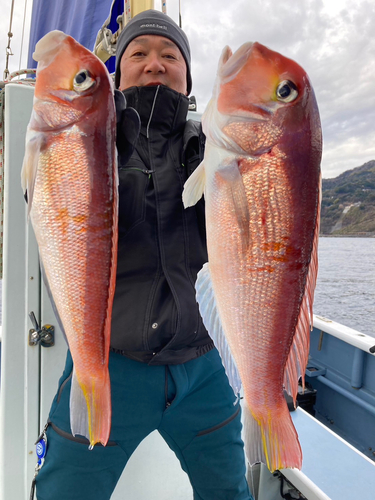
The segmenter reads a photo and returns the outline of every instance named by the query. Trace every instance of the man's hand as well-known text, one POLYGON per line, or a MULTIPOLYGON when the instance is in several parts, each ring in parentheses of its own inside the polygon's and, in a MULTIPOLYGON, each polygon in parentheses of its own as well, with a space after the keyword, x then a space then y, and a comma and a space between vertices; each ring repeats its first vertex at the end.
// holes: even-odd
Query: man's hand
POLYGON ((117 132, 116 144, 119 157, 119 161, 123 166, 128 161, 134 149, 135 143, 139 135, 140 127, 140 119, 137 111, 132 108, 127 108, 125 95, 120 91, 116 89, 114 95, 116 110, 117 132))

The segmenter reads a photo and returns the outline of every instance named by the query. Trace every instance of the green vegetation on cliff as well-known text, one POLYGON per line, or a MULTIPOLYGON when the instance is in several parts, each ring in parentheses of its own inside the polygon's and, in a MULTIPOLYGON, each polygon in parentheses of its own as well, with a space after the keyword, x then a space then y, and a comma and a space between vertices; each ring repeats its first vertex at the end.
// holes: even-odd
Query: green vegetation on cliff
POLYGON ((375 235, 375 160, 363 164, 365 165, 347 171, 335 178, 331 179, 323 179, 322 186, 321 234, 330 235, 366 235, 370 236, 375 235))

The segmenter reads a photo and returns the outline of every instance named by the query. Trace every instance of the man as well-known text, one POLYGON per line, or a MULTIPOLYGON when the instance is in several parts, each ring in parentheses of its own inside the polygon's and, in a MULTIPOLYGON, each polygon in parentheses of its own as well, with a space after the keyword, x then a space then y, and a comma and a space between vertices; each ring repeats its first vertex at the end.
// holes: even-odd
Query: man
MULTIPOLYGON (((106 447, 96 446, 89 452, 86 439, 70 435, 69 400, 72 365, 70 354, 49 417, 50 424, 47 430, 48 451, 36 483, 38 500, 109 499, 128 460, 138 444, 156 428, 175 453, 192 484, 195 500, 251 500, 245 477, 245 461, 241 437, 240 408, 227 379, 218 354, 202 323, 195 297, 196 274, 207 260, 203 201, 184 211, 181 198, 184 182, 201 161, 203 140, 198 122, 186 121, 191 85, 189 43, 183 31, 167 16, 157 11, 150 10, 139 14, 128 23, 118 41, 115 83, 124 94, 128 105, 138 111, 141 122, 141 131, 130 160, 119 155, 119 235, 117 280, 112 323, 111 351, 109 364, 112 396, 112 424, 110 440, 106 447)), ((119 130, 126 130, 126 123, 119 123, 119 130)))

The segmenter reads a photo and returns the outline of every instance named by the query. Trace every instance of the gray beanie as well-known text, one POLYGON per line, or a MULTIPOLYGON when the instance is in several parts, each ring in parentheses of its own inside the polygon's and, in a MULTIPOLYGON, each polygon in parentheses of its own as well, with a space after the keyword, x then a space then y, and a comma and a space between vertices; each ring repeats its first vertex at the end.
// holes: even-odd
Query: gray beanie
POLYGON ((187 68, 187 94, 189 95, 191 91, 192 83, 190 68, 191 66, 191 58, 189 42, 183 30, 168 16, 159 11, 153 10, 147 10, 140 13, 130 20, 121 33, 117 42, 116 57, 115 86, 118 89, 120 82, 120 64, 121 58, 128 44, 135 38, 144 34, 149 35, 157 35, 165 37, 173 41, 179 48, 185 60, 187 68))

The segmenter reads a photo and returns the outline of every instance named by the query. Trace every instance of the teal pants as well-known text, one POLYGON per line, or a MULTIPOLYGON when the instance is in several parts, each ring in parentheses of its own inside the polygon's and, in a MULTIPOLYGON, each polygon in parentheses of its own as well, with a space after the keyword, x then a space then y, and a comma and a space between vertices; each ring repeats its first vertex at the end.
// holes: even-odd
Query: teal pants
MULTIPOLYGON (((111 352, 109 363, 112 397, 112 423, 110 440, 106 447, 100 445, 89 451, 87 439, 71 436, 69 418, 69 402, 72 361, 69 352, 64 372, 60 380, 58 390, 50 411, 50 424, 47 430, 48 446, 44 464, 36 479, 37 500, 109 500, 128 460, 141 441, 150 433, 156 429, 175 453, 184 471, 188 474, 194 493, 194 500, 252 500, 245 477, 245 462, 241 432, 240 407, 227 380, 218 352, 214 349, 205 355, 180 365, 150 366, 111 352)), ((164 479, 168 481, 168 470, 164 479)), ((122 498, 127 499, 126 490, 122 498)))

